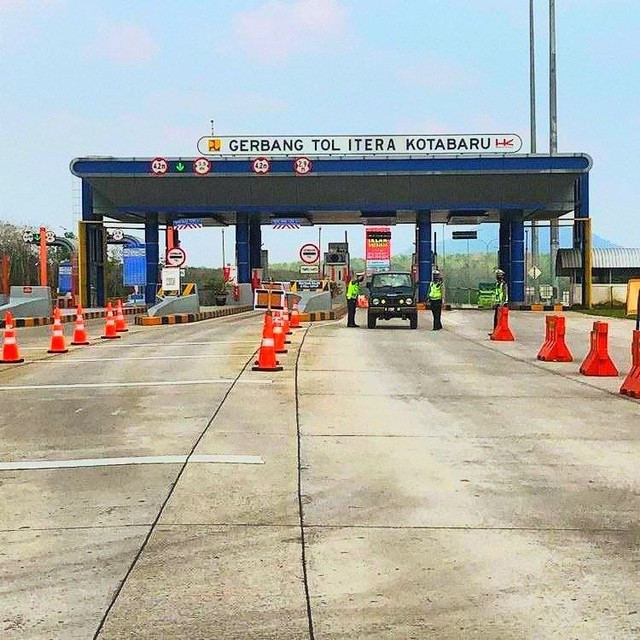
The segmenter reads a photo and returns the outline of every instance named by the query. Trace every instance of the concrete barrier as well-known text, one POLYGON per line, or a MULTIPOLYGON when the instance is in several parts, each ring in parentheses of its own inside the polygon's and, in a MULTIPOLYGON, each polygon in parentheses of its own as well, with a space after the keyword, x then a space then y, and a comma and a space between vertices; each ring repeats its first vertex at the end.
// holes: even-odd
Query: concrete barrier
POLYGON ((15 318, 47 317, 51 316, 53 308, 50 288, 42 286, 10 286, 9 303, 1 306, 0 307, 0 315, 3 316, 5 311, 10 311, 15 318))
POLYGON ((197 314, 200 310, 199 299, 197 294, 182 296, 167 296, 159 303, 149 308, 147 312, 149 317, 167 316, 177 314, 189 313, 197 314))

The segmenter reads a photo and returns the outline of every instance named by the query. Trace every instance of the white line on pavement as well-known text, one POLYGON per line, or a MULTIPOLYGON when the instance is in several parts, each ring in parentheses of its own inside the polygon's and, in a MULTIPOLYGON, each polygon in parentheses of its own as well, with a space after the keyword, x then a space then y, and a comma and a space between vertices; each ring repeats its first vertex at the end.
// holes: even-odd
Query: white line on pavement
POLYGON ((39 361, 40 363, 59 364, 67 364, 84 363, 109 361, 152 360, 183 359, 201 359, 214 358, 237 357, 250 357, 253 353, 245 354, 223 354, 201 355, 175 355, 159 356, 137 357, 124 357, 102 358, 70 359, 48 359, 39 361))
MULTIPOLYGON (((175 380, 159 381, 137 382, 116 382, 94 383, 51 384, 14 386, 0 386, 0 391, 20 391, 54 389, 93 388, 141 387, 168 386, 178 386, 208 384, 230 384, 235 381, 232 379, 206 379, 202 380, 175 380)), ((239 379, 237 383, 254 384, 270 384, 273 380, 245 380, 239 379)))
POLYGON ((51 469, 108 466, 127 465, 158 464, 182 464, 187 461, 191 463, 240 464, 264 464, 264 460, 261 456, 243 455, 193 455, 189 457, 185 455, 166 455, 162 456, 127 457, 46 461, 25 461, 0 463, 0 471, 19 470, 51 469))

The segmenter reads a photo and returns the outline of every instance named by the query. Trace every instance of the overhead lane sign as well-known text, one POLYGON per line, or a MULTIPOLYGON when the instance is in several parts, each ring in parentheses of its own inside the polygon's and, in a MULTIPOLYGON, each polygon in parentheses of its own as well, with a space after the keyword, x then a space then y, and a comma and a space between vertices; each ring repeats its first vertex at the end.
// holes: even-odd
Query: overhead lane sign
POLYGON ((198 151, 203 155, 223 157, 246 157, 267 156, 271 157, 310 156, 359 156, 368 155, 391 156, 413 156, 475 154, 497 153, 501 154, 518 152, 522 146, 522 140, 519 135, 511 133, 500 133, 496 134, 463 134, 371 135, 305 136, 246 136, 202 137, 198 142, 198 151))

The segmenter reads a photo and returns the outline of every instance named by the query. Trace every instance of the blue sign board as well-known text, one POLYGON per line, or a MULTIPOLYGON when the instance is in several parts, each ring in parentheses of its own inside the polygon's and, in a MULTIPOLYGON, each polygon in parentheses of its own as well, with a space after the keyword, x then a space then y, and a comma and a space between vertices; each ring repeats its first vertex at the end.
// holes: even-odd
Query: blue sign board
POLYGON ((146 285, 146 250, 145 245, 137 246, 129 244, 125 244, 123 248, 123 284, 126 286, 146 285))
POLYGON ((59 264, 58 277, 58 292, 62 294, 69 293, 72 291, 72 267, 70 261, 64 261, 59 264))

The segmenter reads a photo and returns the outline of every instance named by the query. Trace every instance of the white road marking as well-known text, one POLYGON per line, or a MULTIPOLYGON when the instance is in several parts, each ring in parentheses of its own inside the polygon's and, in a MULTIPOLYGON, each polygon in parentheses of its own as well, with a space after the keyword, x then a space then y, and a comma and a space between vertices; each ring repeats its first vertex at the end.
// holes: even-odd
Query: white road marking
MULTIPOLYGON (((150 343, 133 343, 129 342, 121 343, 115 343, 113 342, 106 344, 102 342, 96 342, 95 345, 100 345, 104 348, 126 348, 155 347, 179 347, 187 345, 199 346, 212 345, 257 344, 260 340, 248 340, 246 341, 221 341, 199 342, 150 343)), ((46 347, 20 346, 19 350, 37 350, 39 351, 46 350, 46 347)), ((69 347, 75 351, 81 349, 70 344, 69 347)))
MULTIPOLYGON (((0 386, 0 391, 11 391, 57 389, 92 388, 144 387, 165 386, 178 386, 208 384, 229 384, 235 381, 232 379, 205 379, 203 380, 172 380, 140 382, 116 382, 94 383, 51 384, 14 386, 0 386)), ((245 380, 239 379, 237 383, 254 384, 271 384, 273 380, 245 380)))
POLYGON ((189 457, 185 455, 165 455, 161 456, 128 457, 88 459, 62 460, 25 461, 0 463, 0 471, 71 468, 152 464, 182 464, 186 462, 193 463, 238 464, 264 464, 264 460, 261 456, 243 455, 193 455, 189 457))
POLYGON ((50 359, 39 361, 40 363, 57 364, 68 364, 113 361, 126 361, 184 359, 201 359, 214 358, 237 357, 250 357, 254 353, 246 354, 225 354, 203 355, 175 355, 159 356, 137 357, 92 358, 74 359, 64 358, 66 359, 50 359))

